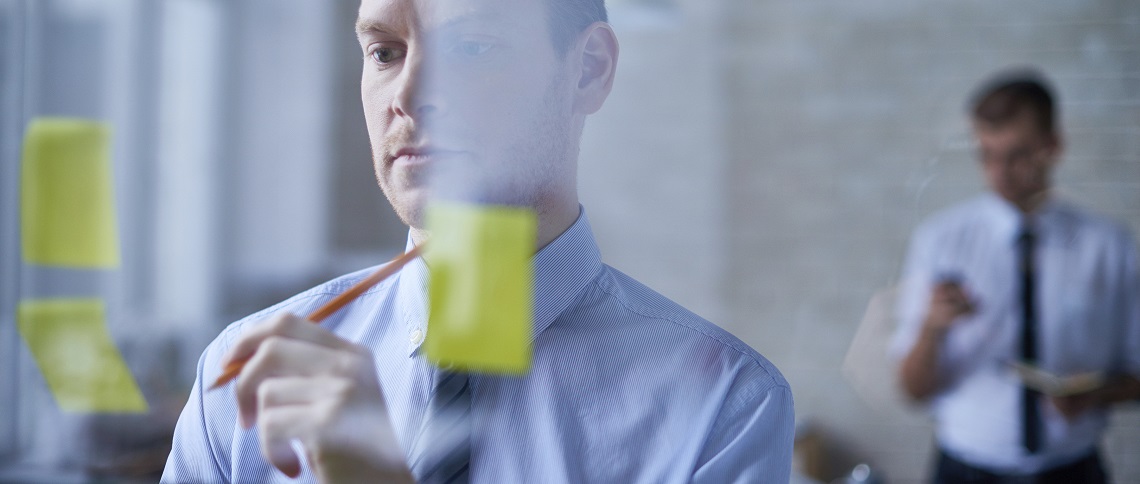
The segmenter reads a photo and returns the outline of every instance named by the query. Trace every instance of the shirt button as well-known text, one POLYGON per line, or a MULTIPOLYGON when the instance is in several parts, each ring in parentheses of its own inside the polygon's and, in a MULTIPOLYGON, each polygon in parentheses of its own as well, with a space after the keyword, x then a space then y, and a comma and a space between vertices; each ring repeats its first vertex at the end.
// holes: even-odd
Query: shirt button
POLYGON ((409 340, 412 345, 419 345, 423 341, 424 335, 420 328, 412 331, 409 335, 409 340))

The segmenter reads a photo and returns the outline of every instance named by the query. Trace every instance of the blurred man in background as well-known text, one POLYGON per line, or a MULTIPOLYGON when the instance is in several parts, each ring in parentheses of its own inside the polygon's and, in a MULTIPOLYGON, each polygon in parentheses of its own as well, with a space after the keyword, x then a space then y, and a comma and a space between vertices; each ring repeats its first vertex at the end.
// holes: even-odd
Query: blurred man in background
POLYGON ((308 313, 368 274, 366 270, 325 284, 230 326, 204 352, 190 399, 179 421, 163 482, 291 482, 292 477, 325 482, 709 482, 786 483, 789 479, 794 418, 789 386, 773 365, 738 339, 602 263, 588 223, 577 199, 576 163, 585 118, 602 107, 614 80, 618 49, 601 0, 363 0, 356 29, 364 56, 363 101, 379 184, 401 219, 410 226, 409 248, 427 239, 422 212, 431 194, 425 169, 443 163, 483 168, 468 183, 485 186, 538 214, 532 368, 522 377, 467 374, 434 368, 420 353, 426 327, 426 265, 419 259, 317 326, 292 315, 308 313), (205 389, 229 362, 248 361, 235 383, 210 392, 205 389))
POLYGON ((970 106, 981 169, 990 192, 950 208, 928 219, 915 231, 906 261, 898 309, 900 323, 891 348, 900 361, 900 385, 911 398, 929 403, 937 425, 938 456, 935 483, 1104 483, 1107 478, 1097 450, 1111 404, 1140 399, 1140 276, 1135 243, 1125 228, 1056 198, 1050 191, 1063 146, 1053 94, 1039 74, 1028 70, 1000 74, 979 89, 970 106), (1014 370, 1017 363, 1061 376, 1086 375, 1069 381, 1069 388, 1042 388, 1014 370))

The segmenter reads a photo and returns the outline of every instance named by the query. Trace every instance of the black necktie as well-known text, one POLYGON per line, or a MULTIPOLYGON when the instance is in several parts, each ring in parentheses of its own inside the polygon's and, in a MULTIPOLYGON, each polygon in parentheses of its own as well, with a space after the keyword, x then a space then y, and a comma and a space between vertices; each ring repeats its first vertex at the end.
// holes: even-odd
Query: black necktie
MULTIPOLYGON (((1035 244, 1035 237, 1032 231, 1027 229, 1022 232, 1018 239, 1019 253, 1019 264, 1021 284, 1022 319, 1020 352, 1022 361, 1031 365, 1036 365, 1038 359, 1036 329, 1035 274, 1033 257, 1035 244)), ((1038 452, 1041 447, 1041 422, 1038 404, 1039 393, 1023 385, 1021 395, 1022 419, 1022 441, 1027 451, 1032 454, 1038 452)))
POLYGON ((466 483, 470 481, 471 431, 471 395, 468 374, 442 370, 432 395, 427 414, 413 449, 414 460, 411 468, 419 483, 466 483))

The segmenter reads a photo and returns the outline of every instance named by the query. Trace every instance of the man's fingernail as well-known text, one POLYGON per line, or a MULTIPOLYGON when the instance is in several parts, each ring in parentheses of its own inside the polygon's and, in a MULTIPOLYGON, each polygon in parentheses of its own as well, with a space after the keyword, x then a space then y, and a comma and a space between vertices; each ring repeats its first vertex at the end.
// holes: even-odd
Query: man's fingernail
POLYGON ((227 350, 218 361, 218 362, 222 368, 228 366, 233 358, 233 347, 232 349, 227 350))

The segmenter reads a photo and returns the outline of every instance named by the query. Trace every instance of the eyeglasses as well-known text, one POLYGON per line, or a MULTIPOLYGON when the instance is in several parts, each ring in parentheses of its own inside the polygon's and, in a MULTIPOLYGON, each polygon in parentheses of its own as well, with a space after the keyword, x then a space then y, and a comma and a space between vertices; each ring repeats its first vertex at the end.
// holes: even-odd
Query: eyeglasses
POLYGON ((1051 148, 1050 144, 1046 142, 1042 142, 1029 146, 1023 146, 1017 147, 1004 153, 988 151, 979 146, 979 157, 984 165, 989 166, 1016 166, 1039 161, 1048 156, 1051 148))

